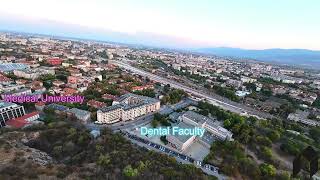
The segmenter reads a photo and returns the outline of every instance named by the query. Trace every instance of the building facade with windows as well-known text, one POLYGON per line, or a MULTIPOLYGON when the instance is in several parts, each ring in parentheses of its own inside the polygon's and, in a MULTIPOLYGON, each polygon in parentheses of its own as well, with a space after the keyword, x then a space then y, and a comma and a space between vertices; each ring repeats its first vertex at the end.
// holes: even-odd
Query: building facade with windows
POLYGON ((114 101, 112 106, 102 108, 97 111, 97 122, 95 123, 104 124, 110 124, 121 121, 127 121, 132 120, 140 116, 157 111, 160 109, 160 101, 157 99, 152 98, 129 93, 120 97, 115 101, 114 101))
POLYGON ((53 75, 55 74, 55 70, 51 68, 47 67, 40 67, 42 68, 28 69, 14 70, 13 72, 15 76, 23 78, 28 79, 34 80, 40 77, 40 76, 49 74, 53 75))
POLYGON ((6 121, 10 120, 11 119, 20 117, 24 115, 25 115, 25 111, 23 106, 8 102, 0 101, 0 127, 4 127, 6 125, 6 121))
POLYGON ((205 130, 205 137, 193 136, 171 135, 167 135, 167 139, 170 145, 180 151, 183 152, 196 141, 206 145, 209 149, 212 142, 207 142, 209 141, 213 141, 206 138, 209 138, 214 137, 214 139, 232 141, 232 133, 226 129, 218 125, 217 121, 215 120, 199 114, 192 111, 188 111, 179 116, 178 120, 179 122, 174 126, 178 126, 180 128, 187 129, 192 129, 196 127, 204 128, 205 130))
MULTIPOLYGON (((170 145, 175 148, 182 152, 186 150, 196 139, 196 136, 194 135, 176 135, 169 134, 167 137, 167 139, 170 145)), ((180 123, 175 126, 178 126, 180 128, 185 128, 183 129, 190 128, 190 129, 194 128, 194 126, 183 122, 180 122, 180 123)))
POLYGON ((232 132, 231 132, 224 128, 219 125, 216 120, 209 118, 200 114, 196 113, 192 111, 187 111, 179 117, 179 120, 186 123, 191 124, 198 127, 204 128, 213 135, 217 138, 221 140, 232 140, 232 132))

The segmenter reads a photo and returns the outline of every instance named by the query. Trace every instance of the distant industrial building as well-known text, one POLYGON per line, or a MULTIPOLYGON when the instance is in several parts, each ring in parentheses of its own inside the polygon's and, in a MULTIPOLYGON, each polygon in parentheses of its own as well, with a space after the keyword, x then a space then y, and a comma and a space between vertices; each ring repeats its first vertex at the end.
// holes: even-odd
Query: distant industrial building
POLYGON ((129 93, 120 97, 115 101, 114 101, 112 106, 108 107, 101 108, 101 109, 97 111, 97 122, 95 123, 105 124, 103 123, 109 124, 121 121, 125 121, 132 120, 140 116, 153 112, 158 111, 160 108, 160 101, 157 99, 152 98, 129 93))

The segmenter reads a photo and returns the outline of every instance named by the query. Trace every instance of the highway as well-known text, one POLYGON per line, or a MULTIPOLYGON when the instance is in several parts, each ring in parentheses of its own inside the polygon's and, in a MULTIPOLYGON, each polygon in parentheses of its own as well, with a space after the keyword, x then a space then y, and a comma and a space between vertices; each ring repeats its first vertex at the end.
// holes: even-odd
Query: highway
POLYGON ((148 78, 157 82, 164 84, 169 84, 171 87, 184 90, 186 92, 205 99, 210 103, 214 105, 218 106, 225 110, 228 110, 232 112, 244 115, 250 116, 254 116, 260 119, 274 118, 275 117, 270 114, 266 113, 255 110, 252 108, 248 107, 243 104, 237 103, 212 93, 205 92, 199 88, 198 89, 192 88, 177 82, 151 73, 132 66, 129 64, 119 61, 111 61, 109 62, 113 64, 132 72, 148 78))

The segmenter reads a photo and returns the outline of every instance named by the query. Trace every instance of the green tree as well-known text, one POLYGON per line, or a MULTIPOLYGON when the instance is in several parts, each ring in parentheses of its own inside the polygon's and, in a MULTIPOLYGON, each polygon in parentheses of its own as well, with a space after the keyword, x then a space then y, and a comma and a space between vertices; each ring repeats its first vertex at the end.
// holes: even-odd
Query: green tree
POLYGON ((168 84, 164 86, 163 90, 165 93, 170 91, 170 84, 168 84))
POLYGON ((146 96, 154 98, 155 97, 155 93, 153 89, 145 89, 141 91, 135 91, 132 93, 144 96, 146 96))
POLYGON ((320 143, 320 128, 318 127, 314 127, 310 129, 309 133, 312 138, 317 142, 320 143))
POLYGON ((62 151, 62 146, 54 146, 52 153, 55 157, 59 157, 62 155, 63 149, 62 151))
POLYGON ((273 165, 264 163, 260 165, 259 168, 262 174, 263 175, 269 177, 274 177, 276 174, 276 169, 273 165))
POLYGON ((263 146, 261 148, 261 155, 263 159, 269 162, 272 160, 272 152, 271 148, 270 148, 263 146))
POLYGON ((269 132, 268 133, 267 135, 270 140, 274 142, 280 139, 280 134, 277 130, 273 130, 269 132))
POLYGON ((279 180, 290 180, 290 174, 286 171, 278 174, 277 175, 276 179, 279 180))
POLYGON ((313 102, 312 106, 320 109, 320 97, 319 97, 313 102))
POLYGON ((260 145, 271 147, 272 143, 271 141, 268 137, 262 136, 257 136, 256 138, 256 142, 260 145))
POLYGON ((229 129, 230 127, 231 129, 231 125, 232 125, 229 119, 226 119, 223 124, 225 128, 229 129))
POLYGON ((139 173, 137 169, 133 169, 131 165, 127 165, 123 170, 123 174, 127 177, 134 177, 138 175, 139 173))
POLYGON ((166 138, 166 136, 160 136, 160 140, 165 144, 168 144, 168 142, 166 138))
POLYGON ((253 83, 244 83, 244 87, 245 85, 247 89, 252 91, 256 91, 256 85, 253 83))
POLYGON ((97 163, 99 166, 106 167, 110 164, 111 160, 109 155, 108 154, 104 155, 101 154, 98 159, 97 163))
POLYGON ((156 120, 154 118, 151 122, 151 126, 154 128, 156 128, 159 124, 160 123, 156 120))
POLYGON ((261 92, 262 94, 268 97, 272 96, 272 91, 269 89, 262 89, 261 92))

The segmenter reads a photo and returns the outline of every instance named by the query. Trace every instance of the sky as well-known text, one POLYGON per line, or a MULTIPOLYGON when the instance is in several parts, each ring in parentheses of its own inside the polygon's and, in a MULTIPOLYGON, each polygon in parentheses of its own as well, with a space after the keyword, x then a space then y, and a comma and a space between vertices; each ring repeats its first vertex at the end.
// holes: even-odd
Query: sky
POLYGON ((285 48, 298 48, 320 50, 320 12, 320 0, 314 0, 89 0, 9 0, 0 0, 0 29, 59 35, 73 36, 83 38, 91 38, 103 40, 124 41, 126 38, 133 42, 139 42, 148 44, 167 45, 191 47, 234 47, 250 49, 285 48))

